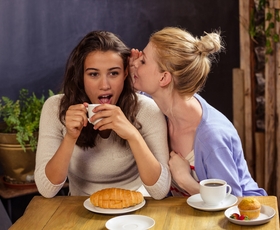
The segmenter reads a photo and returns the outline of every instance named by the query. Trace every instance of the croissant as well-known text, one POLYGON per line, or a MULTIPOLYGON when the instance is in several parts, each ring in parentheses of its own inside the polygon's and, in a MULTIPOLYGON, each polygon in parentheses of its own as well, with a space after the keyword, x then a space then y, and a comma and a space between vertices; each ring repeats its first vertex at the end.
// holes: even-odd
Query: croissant
POLYGON ((93 205, 101 208, 114 209, 119 209, 126 208, 132 206, 134 206, 140 203, 144 200, 143 196, 141 192, 117 188, 108 188, 97 191, 90 196, 90 201, 93 205))

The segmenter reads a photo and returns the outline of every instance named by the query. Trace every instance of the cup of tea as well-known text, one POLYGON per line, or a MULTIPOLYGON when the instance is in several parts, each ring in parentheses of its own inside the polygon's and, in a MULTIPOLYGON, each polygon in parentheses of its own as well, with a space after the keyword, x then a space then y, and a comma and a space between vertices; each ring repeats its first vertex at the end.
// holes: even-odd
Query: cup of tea
POLYGON ((226 198, 231 194, 232 189, 230 185, 228 185, 226 181, 219 179, 207 179, 200 181, 200 194, 203 201, 208 205, 217 205, 219 204, 226 198))
POLYGON ((101 120, 103 120, 101 118, 96 120, 97 121, 91 122, 90 122, 89 118, 90 118, 95 114, 92 110, 96 107, 100 105, 101 104, 88 104, 87 110, 88 112, 88 121, 94 125, 100 121, 101 120))

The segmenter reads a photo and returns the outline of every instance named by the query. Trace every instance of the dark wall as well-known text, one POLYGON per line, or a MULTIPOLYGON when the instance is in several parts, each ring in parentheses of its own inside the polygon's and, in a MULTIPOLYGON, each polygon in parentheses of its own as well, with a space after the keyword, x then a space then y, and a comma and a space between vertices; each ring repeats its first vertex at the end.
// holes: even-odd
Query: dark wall
POLYGON ((0 97, 7 96, 15 100, 21 88, 26 88, 38 95, 47 94, 48 89, 58 92, 61 82, 66 60, 70 52, 82 37, 91 30, 108 30, 119 35, 125 43, 131 47, 143 49, 148 41, 149 34, 166 26, 181 26, 197 36, 203 35, 204 31, 209 32, 217 29, 221 29, 226 45, 226 53, 221 53, 218 64, 214 64, 207 83, 202 94, 210 103, 225 114, 232 121, 232 69, 239 66, 239 35, 238 0, 143 0, 139 1, 129 0, 0 0, 0 97))

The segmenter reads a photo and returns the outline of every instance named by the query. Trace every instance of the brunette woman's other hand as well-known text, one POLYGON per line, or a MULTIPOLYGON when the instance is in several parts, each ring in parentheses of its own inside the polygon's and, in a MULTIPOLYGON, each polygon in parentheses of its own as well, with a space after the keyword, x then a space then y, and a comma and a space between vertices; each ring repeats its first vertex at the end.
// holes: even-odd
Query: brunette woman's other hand
POLYGON ((76 104, 78 105, 74 105, 70 106, 66 112, 65 120, 65 124, 67 132, 67 134, 73 138, 74 139, 78 139, 79 136, 84 126, 85 127, 86 126, 88 121, 87 116, 87 112, 86 108, 84 104, 76 104))

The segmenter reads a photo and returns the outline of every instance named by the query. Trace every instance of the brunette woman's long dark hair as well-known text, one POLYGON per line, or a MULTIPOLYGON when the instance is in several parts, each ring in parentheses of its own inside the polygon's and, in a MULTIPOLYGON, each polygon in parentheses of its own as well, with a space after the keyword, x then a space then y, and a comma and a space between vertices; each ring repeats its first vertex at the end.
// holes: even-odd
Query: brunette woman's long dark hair
MULTIPOLYGON (((84 85, 84 63, 87 56, 90 52, 97 51, 103 51, 101 52, 112 51, 118 53, 123 61, 124 71, 129 67, 129 63, 130 49, 113 33, 105 31, 94 31, 87 34, 72 51, 68 59, 64 75, 64 80, 62 86, 62 91, 64 95, 61 101, 60 108, 60 121, 64 124, 66 112, 71 105, 78 104, 85 102, 91 102, 85 92, 84 85)), ((141 129, 141 124, 136 120, 136 116, 138 109, 137 97, 132 84, 132 80, 130 76, 125 77, 123 90, 116 105, 120 107, 127 118, 136 128, 141 129)), ((92 124, 88 123, 87 127, 84 127, 76 143, 79 146, 83 148, 94 147, 98 131, 93 129, 92 124)), ((126 141, 118 137, 122 145, 125 145, 126 141)))

